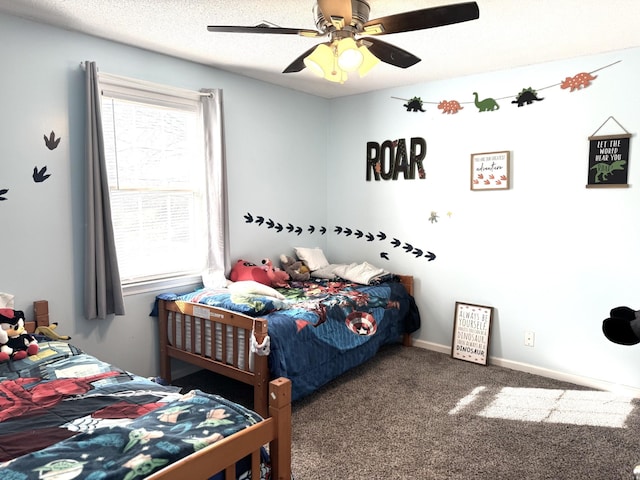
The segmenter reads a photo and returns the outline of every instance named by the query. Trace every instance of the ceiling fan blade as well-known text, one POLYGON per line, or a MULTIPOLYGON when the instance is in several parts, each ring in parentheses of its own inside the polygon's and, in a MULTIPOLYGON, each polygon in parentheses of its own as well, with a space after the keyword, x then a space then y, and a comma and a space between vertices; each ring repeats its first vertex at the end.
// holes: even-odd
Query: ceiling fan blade
POLYGON ((479 9, 476 2, 462 3, 429 8, 392 15, 368 21, 363 25, 364 33, 371 35, 379 35, 412 31, 437 27, 473 20, 479 19, 479 9))
POLYGON ((333 24, 338 29, 342 28, 343 25, 339 25, 340 22, 334 20, 342 18, 344 25, 349 25, 352 20, 352 4, 351 0, 317 0, 317 4, 320 11, 325 19, 333 24))
POLYGON ((293 73, 301 71, 306 67, 304 63, 304 59, 312 53, 318 45, 315 45, 306 51, 292 62, 282 73, 293 73))
POLYGON ((276 27, 260 26, 212 26, 207 26, 207 30, 211 32, 238 33, 278 34, 290 34, 299 35, 307 37, 317 37, 326 35, 327 34, 314 30, 276 27))
POLYGON ((410 53, 400 48, 372 37, 367 37, 360 39, 365 42, 370 52, 380 60, 391 65, 402 68, 407 68, 421 61, 421 59, 410 53))

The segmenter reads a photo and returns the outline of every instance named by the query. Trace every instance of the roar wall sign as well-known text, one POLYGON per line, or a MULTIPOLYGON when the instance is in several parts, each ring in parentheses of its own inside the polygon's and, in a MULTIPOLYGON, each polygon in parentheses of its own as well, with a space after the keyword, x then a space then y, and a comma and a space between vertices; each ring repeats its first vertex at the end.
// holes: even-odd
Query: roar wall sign
POLYGON ((366 153, 366 180, 370 181, 373 179, 377 181, 384 180, 397 180, 401 174, 404 179, 415 179, 417 174, 420 179, 426 179, 424 167, 422 162, 426 155, 427 148, 425 138, 414 137, 409 140, 409 150, 407 150, 407 143, 405 139, 387 140, 380 144, 376 142, 367 142, 366 153))

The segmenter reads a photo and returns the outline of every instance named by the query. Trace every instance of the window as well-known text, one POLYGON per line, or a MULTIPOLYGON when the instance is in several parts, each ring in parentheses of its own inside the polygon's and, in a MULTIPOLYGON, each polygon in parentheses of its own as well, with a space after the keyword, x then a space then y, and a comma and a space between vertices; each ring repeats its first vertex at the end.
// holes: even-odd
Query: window
POLYGON ((101 74, 100 81, 102 92, 102 118, 113 224, 121 279, 123 287, 149 282, 159 281, 200 274, 206 268, 207 252, 206 176, 201 104, 196 92, 188 92, 183 95, 179 91, 167 93, 167 88, 140 85, 101 74))

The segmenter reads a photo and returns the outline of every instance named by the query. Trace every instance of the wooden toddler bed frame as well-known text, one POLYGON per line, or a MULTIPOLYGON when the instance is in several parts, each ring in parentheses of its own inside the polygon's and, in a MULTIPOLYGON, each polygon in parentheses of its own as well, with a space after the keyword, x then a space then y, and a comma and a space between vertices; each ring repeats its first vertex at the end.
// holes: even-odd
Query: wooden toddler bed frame
MULTIPOLYGON (((253 409, 262 416, 268 415, 268 386, 270 375, 267 356, 254 355, 250 350, 250 340, 253 330, 257 343, 261 344, 268 332, 268 321, 201 304, 183 301, 171 301, 158 299, 160 363, 160 373, 162 378, 171 382, 171 358, 176 359, 252 386, 254 391, 254 402, 253 409), (187 324, 191 332, 207 330, 211 332, 212 350, 217 342, 221 351, 220 360, 206 355, 207 347, 205 335, 187 335, 187 324), (251 362, 245 361, 253 356, 252 369, 251 362), (181 316, 185 321, 175 321, 181 316)), ((399 279, 409 294, 413 296, 413 276, 399 274, 399 279)), ((411 346, 411 338, 409 334, 404 334, 402 342, 404 346, 411 346)))
POLYGON ((146 479, 149 480, 205 480, 217 472, 225 472, 224 479, 229 480, 236 478, 236 463, 247 456, 251 455, 251 478, 260 479, 261 447, 268 444, 271 463, 271 479, 291 480, 291 384, 288 379, 280 378, 270 382, 268 390, 269 404, 268 418, 235 434, 225 438, 164 468, 146 479))
MULTIPOLYGON (((264 393, 268 407, 257 413, 266 418, 261 421, 202 449, 168 466, 145 478, 149 480, 205 480, 220 472, 224 472, 225 480, 236 479, 236 463, 247 456, 251 457, 251 478, 261 479, 261 448, 268 444, 272 479, 291 480, 291 382, 285 378, 278 378, 264 384, 264 393)), ((30 333, 37 332, 37 327, 48 323, 48 311, 46 319, 40 318, 36 309, 36 320, 24 323, 30 333)), ((46 301, 34 302, 34 307, 42 309, 46 301)))

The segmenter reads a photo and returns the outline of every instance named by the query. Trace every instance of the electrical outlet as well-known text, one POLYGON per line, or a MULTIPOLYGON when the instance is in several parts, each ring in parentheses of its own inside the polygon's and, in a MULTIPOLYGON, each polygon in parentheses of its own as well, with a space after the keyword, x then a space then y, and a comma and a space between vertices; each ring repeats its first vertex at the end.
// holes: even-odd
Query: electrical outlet
POLYGON ((531 331, 526 331, 525 333, 524 340, 524 344, 525 346, 534 347, 535 337, 535 333, 531 331))

